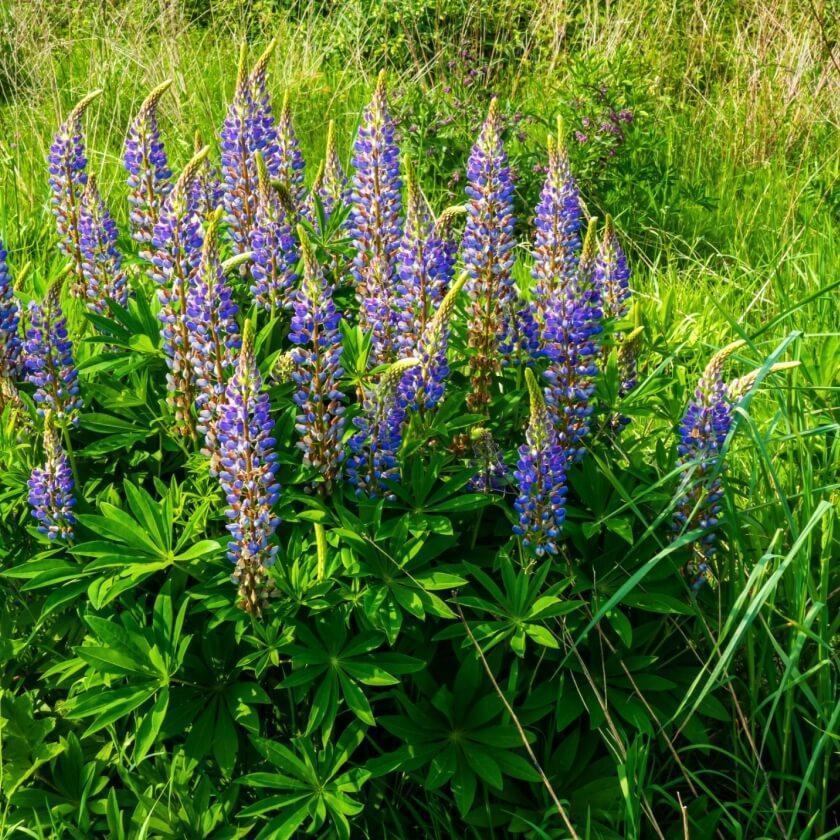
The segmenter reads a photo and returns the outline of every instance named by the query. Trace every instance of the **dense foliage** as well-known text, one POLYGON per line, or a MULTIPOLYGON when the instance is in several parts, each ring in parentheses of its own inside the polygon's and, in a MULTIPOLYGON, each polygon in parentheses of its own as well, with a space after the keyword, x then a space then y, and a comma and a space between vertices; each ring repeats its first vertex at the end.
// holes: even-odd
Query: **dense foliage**
MULTIPOLYGON (((352 137, 329 127, 323 153, 306 157, 290 101, 270 80, 274 42, 253 60, 243 46, 235 83, 215 137, 174 137, 158 114, 172 94, 169 80, 154 87, 124 125, 122 189, 105 190, 93 167, 95 90, 59 118, 43 170, 57 233, 35 252, 0 248, 0 510, 0 662, 0 836, 66 837, 463 837, 676 836, 685 829, 728 836, 825 836, 836 825, 832 757, 838 712, 829 605, 837 546, 827 485, 794 514, 797 498, 784 498, 784 520, 763 518, 779 469, 799 461, 791 431, 758 426, 751 407, 771 392, 783 408, 800 377, 829 372, 831 342, 816 367, 795 330, 760 344, 739 326, 696 341, 669 292, 657 301, 637 281, 631 241, 610 216, 594 219, 589 196, 601 206, 619 195, 608 186, 635 118, 618 91, 589 85, 542 124, 539 145, 524 130, 528 120, 492 91, 490 59, 465 48, 449 64, 452 82, 439 96, 393 95, 384 71, 369 90, 352 137), (773 599, 783 577, 797 567, 803 594, 791 611, 773 599), (760 624, 779 639, 758 649, 751 631, 760 624), (700 367, 685 364, 688 343, 700 345, 700 367)), ((836 423, 819 457, 836 466, 836 423)), ((24 240, 16 230, 2 230, 3 242, 24 240)))

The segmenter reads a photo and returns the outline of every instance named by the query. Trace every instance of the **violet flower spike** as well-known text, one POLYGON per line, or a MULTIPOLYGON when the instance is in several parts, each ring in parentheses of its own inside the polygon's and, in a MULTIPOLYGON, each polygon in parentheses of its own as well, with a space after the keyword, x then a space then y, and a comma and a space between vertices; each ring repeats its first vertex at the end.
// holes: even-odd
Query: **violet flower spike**
POLYGON ((720 475, 723 467, 722 449, 733 422, 732 403, 722 373, 725 360, 745 344, 741 339, 724 347, 713 356, 701 376, 693 396, 679 425, 678 464, 693 469, 688 473, 676 507, 673 526, 676 534, 699 528, 704 530, 699 542, 693 544, 693 558, 688 567, 689 574, 698 582, 700 563, 708 566, 716 552, 718 519, 721 508, 720 501, 724 493, 720 475))
POLYGON ((249 248, 250 235, 254 225, 257 197, 257 175, 253 141, 257 119, 254 115, 250 81, 245 70, 246 48, 244 43, 240 55, 239 70, 233 99, 228 109, 221 132, 221 163, 223 202, 229 231, 236 255, 245 251, 249 248))
POLYGON ((619 242, 612 217, 607 214, 603 234, 595 264, 594 275, 603 309, 604 317, 620 320, 626 317, 628 310, 627 301, 630 295, 629 283, 630 271, 626 256, 619 242))
POLYGON ((297 213, 301 213, 305 206, 306 193, 304 181, 305 175, 305 164, 298 138, 293 125, 288 90, 284 96, 275 131, 274 144, 266 147, 266 164, 272 178, 279 181, 286 186, 291 196, 297 213))
POLYGON ((449 376, 448 350, 450 323, 460 293, 469 278, 465 272, 453 285, 424 329, 416 348, 416 356, 420 363, 411 367, 405 372, 399 387, 400 393, 409 410, 421 411, 434 409, 443 399, 446 382, 449 376))
POLYGON ((34 399, 39 416, 45 416, 49 410, 58 423, 76 423, 82 403, 79 393, 78 374, 73 356, 73 346, 68 336, 66 319, 60 305, 61 280, 52 285, 42 303, 31 301, 28 308, 29 326, 24 344, 24 358, 25 380, 35 387, 34 399))
POLYGON ((277 130, 267 82, 268 63, 276 47, 277 39, 274 37, 257 60, 248 79, 251 113, 249 122, 250 130, 249 146, 252 153, 259 151, 267 158, 274 158, 277 153, 277 130))
POLYGON ((325 222, 328 222, 336 208, 339 204, 346 205, 350 203, 351 195, 347 178, 337 151, 334 133, 334 123, 331 119, 328 126, 325 156, 317 172, 305 204, 305 215, 313 224, 317 224, 317 215, 314 198, 316 195, 320 200, 325 222))
POLYGON ((420 363, 417 358, 407 358, 393 363, 382 376, 378 386, 366 390, 361 412, 352 422, 357 431, 348 442, 350 455, 347 461, 347 475, 358 496, 366 496, 371 499, 383 497, 389 501, 395 498, 392 487, 400 478, 400 470, 398 456, 403 442, 403 426, 406 416, 405 400, 398 387, 408 369, 420 363))
POLYGON ((343 444, 344 416, 346 398, 340 389, 342 345, 339 327, 341 316, 334 304, 332 287, 326 280, 303 229, 299 227, 304 273, 302 284, 294 299, 294 311, 289 339, 295 346, 292 352, 293 367, 291 377, 297 387, 293 398, 300 411, 296 418, 296 429, 301 438, 297 445, 303 452, 304 463, 317 470, 328 490, 339 475, 344 458, 343 444))
POLYGON ((254 355, 252 327, 249 320, 245 326, 238 362, 226 389, 220 408, 218 431, 220 454, 219 480, 228 504, 226 515, 231 538, 228 544, 228 557, 235 565, 233 579, 238 585, 241 606, 248 612, 257 616, 261 614, 273 587, 267 571, 274 563, 278 548, 271 540, 280 522, 272 509, 279 499, 280 489, 276 479, 277 466, 268 393, 263 392, 261 379, 254 355))
POLYGON ((38 523, 37 530, 52 541, 59 539, 68 542, 72 541, 75 519, 73 511, 76 501, 74 495, 74 480, 68 456, 61 447, 56 430, 49 411, 45 418, 43 442, 45 464, 32 470, 28 483, 29 490, 28 499, 32 515, 38 523))
MULTIPOLYGON (((201 220, 213 215, 218 208, 222 207, 223 197, 223 191, 218 170, 206 156, 200 165, 192 182, 191 199, 196 213, 201 220)), ((202 136, 197 129, 194 140, 194 154, 198 154, 204 147, 202 136)))
POLYGON ((289 212, 283 205, 276 189, 271 185, 267 168, 261 155, 257 152, 258 194, 254 226, 251 232, 250 243, 252 255, 251 274, 254 281, 250 288, 256 303, 267 311, 274 313, 278 309, 288 307, 290 303, 290 293, 297 280, 297 275, 294 270, 298 259, 298 248, 289 219, 289 212))
POLYGON ((451 239, 444 239, 433 225, 423 196, 413 176, 410 166, 406 165, 407 198, 404 228, 398 252, 396 298, 399 354, 403 356, 414 355, 419 340, 443 298, 450 283, 454 266, 455 246, 451 239))
POLYGON ((187 296, 201 259, 203 235, 200 221, 196 212, 194 183, 209 149, 205 147, 196 154, 186 166, 164 204, 153 235, 153 250, 151 256, 151 277, 158 285, 158 295, 161 305, 158 316, 162 324, 161 333, 167 366, 167 401, 174 410, 177 430, 182 435, 195 436, 195 425, 192 411, 195 400, 195 375, 187 317, 187 296))
POLYGON ((347 224, 355 253, 353 269, 357 297, 360 303, 360 323, 363 329, 373 333, 372 360, 375 365, 391 362, 397 355, 397 330, 394 294, 397 252, 399 248, 401 231, 401 182, 399 172, 399 151, 395 141, 395 127, 388 110, 384 70, 379 76, 372 100, 364 111, 354 146, 351 208, 347 224))
POLYGON ((7 263, 7 252, 0 240, 0 381, 6 380, 10 382, 16 378, 20 368, 22 343, 18 334, 20 319, 20 307, 14 295, 12 281, 7 263))
POLYGON ((85 145, 82 118, 88 106, 102 91, 96 90, 85 96, 71 111, 56 133, 48 154, 52 212, 56 219, 59 236, 59 248, 71 261, 74 273, 74 280, 70 292, 77 297, 84 297, 85 281, 82 271, 82 258, 79 239, 79 203, 87 181, 85 145))
POLYGON ((470 434, 473 450, 472 464, 476 472, 469 481, 467 486, 470 491, 490 494, 504 493, 510 478, 510 471, 504 460, 501 451, 489 429, 482 427, 474 427, 470 434))
POLYGON ((541 389, 531 369, 527 367, 525 374, 531 402, 530 420, 526 433, 526 441, 519 449, 519 460, 514 474, 518 487, 518 495, 514 505, 519 518, 513 532, 522 537, 523 546, 535 557, 556 554, 565 519, 566 481, 566 454, 559 442, 541 389))
POLYGON ((534 295, 539 319, 544 322, 546 309, 555 295, 566 291, 575 284, 578 266, 578 253, 581 243, 580 232, 582 215, 578 188, 573 177, 562 134, 562 126, 558 120, 557 138, 550 137, 548 143, 548 169, 536 210, 532 276, 535 280, 534 295))
POLYGON ((463 263, 471 279, 467 290, 473 303, 469 326, 469 344, 474 352, 470 361, 472 389, 468 399, 468 408, 473 411, 483 411, 490 401, 490 390, 493 378, 501 369, 500 346, 508 336, 513 323, 513 311, 516 299, 516 289, 511 273, 514 257, 513 181, 501 137, 501 128, 497 101, 494 97, 478 139, 472 149, 467 166, 467 220, 462 243, 463 263))
POLYGON ((95 176, 91 173, 80 202, 79 219, 80 250, 82 257, 82 270, 86 283, 85 298, 88 308, 100 315, 108 310, 106 302, 109 298, 124 308, 129 298, 125 272, 122 267, 122 256, 117 247, 118 235, 116 225, 97 188, 95 176))
POLYGON ((195 404, 198 414, 197 430, 204 435, 206 453, 210 456, 211 474, 218 472, 219 448, 217 438, 217 428, 220 405, 224 397, 226 385, 235 362, 241 342, 236 316, 238 309, 224 275, 218 249, 218 215, 209 221, 204 237, 200 262, 197 270, 190 278, 187 295, 185 318, 189 336, 189 345, 195 389, 195 404))
POLYGON ((153 89, 142 104, 137 115, 132 122, 125 141, 124 166, 128 173, 129 200, 130 210, 129 215, 132 237, 141 244, 151 244, 154 227, 158 221, 162 205, 172 188, 172 175, 158 125, 157 110, 161 98, 173 81, 168 79, 153 89))
POLYGON ((598 336, 601 330, 600 310, 591 283, 591 272, 594 265, 595 220, 591 219, 589 225, 576 280, 564 289, 556 291, 549 301, 545 313, 540 352, 550 360, 545 374, 548 384, 546 399, 558 437, 558 442, 563 446, 570 461, 581 460, 585 451, 581 444, 589 429, 589 417, 592 412, 591 398, 594 392, 594 379, 597 373, 598 336))

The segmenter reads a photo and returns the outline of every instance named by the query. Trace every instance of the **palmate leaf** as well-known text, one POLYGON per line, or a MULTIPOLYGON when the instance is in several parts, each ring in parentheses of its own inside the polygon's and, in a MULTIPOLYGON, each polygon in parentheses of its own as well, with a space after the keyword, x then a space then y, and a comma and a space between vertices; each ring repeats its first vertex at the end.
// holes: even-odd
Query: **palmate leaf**
POLYGON ((266 761, 278 771, 260 771, 243 776, 238 782, 250 787, 286 792, 266 797, 239 811, 239 818, 262 817, 276 811, 281 812, 267 823, 260 821, 262 828, 257 837, 263 840, 279 837, 290 838, 309 817, 308 834, 319 830, 328 819, 338 838, 350 840, 350 825, 346 817, 360 813, 363 806, 350 795, 358 793, 371 775, 357 767, 341 772, 364 738, 365 728, 358 720, 345 729, 335 743, 327 743, 322 750, 316 751, 309 740, 296 740, 292 747, 262 738, 252 737, 253 745, 266 761))

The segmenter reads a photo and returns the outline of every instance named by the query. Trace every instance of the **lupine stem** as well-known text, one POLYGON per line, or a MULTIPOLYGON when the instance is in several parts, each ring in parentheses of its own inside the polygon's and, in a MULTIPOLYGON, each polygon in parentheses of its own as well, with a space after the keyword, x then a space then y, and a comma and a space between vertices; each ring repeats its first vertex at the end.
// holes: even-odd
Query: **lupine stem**
POLYGON ((327 547, 326 532, 324 527, 321 523, 315 522, 314 527, 316 541, 317 557, 316 575, 318 581, 324 580, 327 558, 327 547))

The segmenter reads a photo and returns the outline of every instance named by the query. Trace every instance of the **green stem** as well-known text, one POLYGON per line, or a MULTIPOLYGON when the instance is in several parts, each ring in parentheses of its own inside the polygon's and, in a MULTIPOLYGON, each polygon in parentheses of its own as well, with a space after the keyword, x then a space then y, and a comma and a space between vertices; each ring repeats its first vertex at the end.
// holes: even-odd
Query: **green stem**
POLYGON ((74 481, 75 488, 80 491, 81 487, 75 454, 73 448, 70 437, 68 422, 62 423, 62 429, 65 446, 65 450, 69 460, 74 481))
POLYGON ((323 525, 319 523, 314 524, 317 551, 317 565, 316 570, 317 580, 322 581, 325 576, 327 556, 327 547, 326 532, 323 525))

